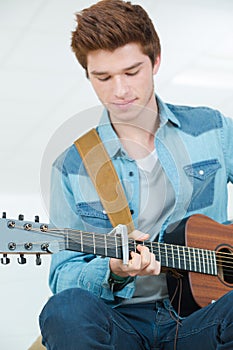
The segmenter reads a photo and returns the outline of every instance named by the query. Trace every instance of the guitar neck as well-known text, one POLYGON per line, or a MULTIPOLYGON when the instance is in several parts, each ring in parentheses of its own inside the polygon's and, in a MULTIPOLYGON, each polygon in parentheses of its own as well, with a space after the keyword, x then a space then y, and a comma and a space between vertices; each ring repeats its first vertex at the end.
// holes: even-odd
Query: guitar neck
MULTIPOLYGON (((116 228, 108 234, 100 234, 68 229, 60 229, 44 224, 14 220, 0 219, 0 230, 1 234, 0 251, 4 254, 21 254, 28 253, 32 254, 47 253, 54 253, 60 250, 69 250, 115 258, 122 259, 124 263, 128 262, 129 253, 132 251, 137 252, 137 244, 142 244, 148 247, 150 251, 155 255, 156 259, 161 262, 162 267, 171 268, 193 272, 198 272, 203 274, 218 275, 217 260, 221 263, 221 259, 228 259, 224 257, 219 257, 220 253, 210 250, 183 246, 179 245, 146 241, 140 242, 130 239, 128 240, 127 231, 122 235, 124 225, 119 225, 120 229, 116 228)), ((225 260, 225 266, 232 263, 225 260)))
MULTIPOLYGON (((161 264, 164 267, 196 272, 213 275, 217 275, 216 252, 209 250, 189 247, 171 244, 147 241, 141 242, 129 239, 128 244, 129 252, 132 251, 137 252, 137 244, 142 244, 149 248, 150 252, 154 254, 156 258, 161 264)), ((78 236, 70 231, 68 229, 68 238, 67 240, 66 249, 108 257, 123 259, 123 249, 121 237, 117 235, 113 236, 102 234, 90 233, 79 231, 78 236)))

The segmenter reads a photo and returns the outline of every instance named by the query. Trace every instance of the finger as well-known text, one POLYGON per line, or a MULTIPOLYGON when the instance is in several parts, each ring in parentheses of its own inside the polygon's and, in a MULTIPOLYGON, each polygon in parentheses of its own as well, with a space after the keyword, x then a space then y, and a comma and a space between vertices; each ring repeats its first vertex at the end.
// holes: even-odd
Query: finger
POLYGON ((138 230, 135 230, 129 234, 128 237, 135 240, 142 241, 147 240, 149 238, 149 234, 144 233, 138 230))
POLYGON ((137 249, 140 254, 141 258, 141 269, 143 269, 147 267, 151 262, 151 258, 153 258, 154 254, 151 254, 149 250, 146 246, 140 245, 139 246, 138 244, 137 249))
POLYGON ((161 266, 160 262, 155 259, 155 255, 151 253, 151 260, 150 264, 146 266, 143 270, 140 271, 138 275, 142 276, 145 275, 159 275, 161 271, 161 266))
POLYGON ((129 261, 128 265, 123 267, 124 270, 127 271, 128 274, 133 277, 137 275, 141 270, 141 258, 140 254, 137 253, 132 251, 130 254, 131 254, 131 259, 129 261))

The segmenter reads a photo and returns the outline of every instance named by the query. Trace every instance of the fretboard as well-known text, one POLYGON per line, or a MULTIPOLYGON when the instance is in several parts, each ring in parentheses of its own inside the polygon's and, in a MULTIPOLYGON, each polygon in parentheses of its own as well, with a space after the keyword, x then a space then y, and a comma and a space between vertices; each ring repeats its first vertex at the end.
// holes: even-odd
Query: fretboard
MULTIPOLYGON (((129 251, 137 252, 137 245, 142 244, 148 247, 151 253, 155 254, 156 260, 160 261, 162 266, 165 267, 213 275, 217 275, 216 252, 209 250, 164 243, 146 241, 140 242, 133 240, 129 240, 129 251)), ((68 235, 65 249, 107 257, 122 259, 123 258, 121 237, 117 235, 113 236, 102 234, 90 233, 79 231, 74 234, 73 231, 68 231, 68 235)))

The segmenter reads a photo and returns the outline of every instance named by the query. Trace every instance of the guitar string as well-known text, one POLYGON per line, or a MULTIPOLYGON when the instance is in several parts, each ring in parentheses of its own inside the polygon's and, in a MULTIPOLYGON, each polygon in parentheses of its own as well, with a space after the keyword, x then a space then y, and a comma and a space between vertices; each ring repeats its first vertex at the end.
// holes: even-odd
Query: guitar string
MULTIPOLYGON (((205 254, 209 254, 210 255, 213 251, 216 255, 216 253, 217 252, 202 248, 189 247, 163 243, 153 242, 148 242, 147 240, 147 246, 148 244, 150 249, 152 243, 152 249, 162 249, 166 250, 165 254, 169 249, 171 250, 175 247, 182 250, 179 253, 183 254, 182 253, 183 248, 185 251, 185 256, 190 250, 195 252, 200 251, 204 254, 205 255, 201 257, 199 258, 203 261, 209 262, 210 259, 206 257, 205 254)), ((82 234, 83 238, 85 237, 85 243, 88 245, 93 245, 93 235, 95 238, 95 243, 98 243, 98 239, 100 240, 100 244, 98 244, 98 247, 102 248, 106 248, 106 244, 102 244, 103 242, 103 235, 90 232, 86 232, 75 230, 69 229, 69 231, 73 232, 73 237, 71 234, 71 238, 72 236, 77 242, 77 233, 82 234)), ((219 253, 218 252, 216 258, 219 258, 218 256, 219 254, 221 262, 223 257, 227 257, 227 263, 230 257, 231 257, 233 263, 233 257, 231 253, 223 252, 219 253)), ((115 243, 113 243, 107 246, 112 246, 109 248, 116 248, 115 237, 106 235, 106 239, 110 239, 115 243)), ((129 239, 128 243, 134 246, 136 241, 134 240, 129 239)), ((121 244, 121 238, 117 236, 117 240, 119 240, 119 247, 121 244)), ((168 258, 171 258, 175 255, 173 254, 169 255, 168 254, 168 258)), ((78 243, 78 244, 82 244, 81 239, 78 243)), ((62 229, 57 229, 62 231, 64 230, 62 229)))
MULTIPOLYGON (((101 243, 103 242, 103 238, 102 234, 98 234, 90 232, 83 232, 81 231, 68 229, 69 231, 74 232, 73 237, 78 244, 84 243, 87 245, 92 246, 96 245, 99 248, 106 248, 106 244, 99 244, 98 243, 98 238, 101 243), (77 238, 77 234, 81 232, 84 239, 85 236, 85 243, 81 238, 79 242, 77 238), (95 238, 95 244, 92 243, 95 238)), ((194 248, 190 247, 173 245, 164 243, 148 242, 147 240, 147 246, 152 244, 154 249, 158 249, 158 245, 160 250, 165 248, 165 254, 170 249, 175 247, 186 251, 185 255, 189 250, 196 251, 201 251, 206 254, 209 253, 210 255, 213 251, 200 248, 194 248)), ((64 229, 50 229, 42 234, 51 234, 58 237, 62 235, 64 238, 64 229)), ((232 258, 232 254, 224 252, 217 253, 216 259, 220 254, 220 259, 222 263, 223 257, 227 257, 227 262, 229 262, 229 257, 232 258)), ((115 237, 106 235, 106 239, 114 239, 114 243, 112 243, 112 248, 116 247, 115 237)), ((203 261, 210 261, 204 256, 199 258, 203 261)), ((30 231, 40 232, 41 234, 41 229, 34 229, 30 231)), ((129 240, 129 244, 134 245, 135 240, 129 240)), ((174 257, 174 249, 172 255, 166 255, 170 258, 174 257)), ((118 243, 121 243, 120 237, 117 237, 118 243)), ((180 260, 180 256, 183 252, 179 252, 179 256, 178 260, 180 260)), ((107 248, 111 247, 111 241, 107 248)), ((22 227, 16 227, 22 229, 22 227)), ((121 246, 121 244, 118 245, 121 246)))
MULTIPOLYGON (((195 251, 201 251, 204 255, 197 258, 203 263, 213 265, 213 261, 211 264, 209 258, 205 257, 205 254, 211 254, 212 251, 200 248, 194 248, 190 247, 173 245, 164 243, 151 242, 149 243, 147 240, 147 246, 148 244, 150 249, 152 244, 152 249, 160 249, 161 254, 165 253, 167 259, 177 260, 182 263, 185 259, 187 261, 186 253, 187 255, 191 249, 193 255, 195 251), (174 254, 174 247, 182 250, 178 255, 174 254), (172 250, 173 255, 170 255, 172 250), (182 254, 184 255, 182 260, 182 254), (183 252, 184 249, 185 255, 183 252)), ((90 232, 84 232, 77 230, 67 229, 69 233, 72 238, 68 238, 71 242, 74 238, 78 244, 88 245, 94 247, 106 249, 106 243, 102 245, 103 239, 103 235, 90 232), (81 240, 77 239, 77 233, 83 236, 81 240), (99 239, 100 244, 97 243, 99 239)), ((228 263, 233 263, 233 259, 232 254, 224 252, 214 252, 216 255, 216 264, 226 268, 232 268, 228 263)), ((65 236, 66 229, 52 229, 44 231, 41 231, 41 229, 32 228, 26 232, 33 232, 33 231, 58 237, 65 236)), ((120 237, 117 237, 106 235, 106 240, 114 240, 114 243, 110 243, 107 248, 107 249, 116 248, 116 238, 121 248, 121 242, 120 237)), ((187 260, 194 264, 195 262, 198 264, 197 260, 192 258, 187 260)), ((129 240, 129 244, 134 245, 135 240, 129 240)), ((21 229, 25 231, 25 228, 15 226, 15 228, 21 229)), ((38 242, 31 242, 35 244, 38 244, 38 242)))
MULTIPOLYGON (((45 234, 52 235, 56 237, 66 236, 66 233, 63 233, 67 230, 69 231, 70 236, 69 238, 72 242, 72 238, 75 239, 78 244, 82 244, 82 238, 77 239, 77 233, 82 236, 85 240, 86 245, 94 246, 93 241, 98 243, 98 238, 100 242, 97 246, 101 248, 106 248, 105 242, 103 243, 103 236, 104 235, 90 232, 85 232, 77 230, 68 229, 52 229, 44 231, 41 231, 41 229, 36 229, 34 228, 28 231, 34 232, 33 231, 45 234), (72 236, 70 232, 74 232, 72 236)), ((175 247, 182 250, 186 250, 186 254, 188 250, 201 251, 207 254, 208 253, 217 252, 202 248, 189 247, 180 245, 176 245, 164 243, 152 242, 147 241, 146 243, 142 242, 141 244, 152 245, 154 249, 159 248, 157 247, 163 248, 167 251, 171 247, 175 247)), ((116 247, 115 236, 105 235, 106 239, 111 239, 115 243, 107 242, 111 244, 107 248, 110 246, 114 249, 116 247)), ((232 255, 231 253, 221 252, 221 259, 223 255, 231 257, 232 255)), ((133 244, 138 241, 129 238, 129 244, 133 244)), ((200 259, 204 260, 209 261, 205 256, 200 259)), ((121 237, 116 237, 119 242, 121 243, 121 237)), ((21 229, 25 231, 25 229, 21 227, 15 227, 21 229)), ((178 253, 182 254, 182 251, 178 253)), ((122 246, 121 244, 118 245, 122 246)), ((173 256, 174 254, 170 255, 173 256)))

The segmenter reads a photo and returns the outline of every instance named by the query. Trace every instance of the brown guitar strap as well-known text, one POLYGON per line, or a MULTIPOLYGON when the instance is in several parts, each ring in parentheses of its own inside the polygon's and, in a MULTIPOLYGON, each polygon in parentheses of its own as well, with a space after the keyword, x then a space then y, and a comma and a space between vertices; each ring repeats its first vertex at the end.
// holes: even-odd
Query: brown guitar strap
POLYGON ((105 210, 113 227, 117 226, 119 224, 127 225, 128 233, 132 232, 134 229, 132 218, 126 197, 124 191, 112 162, 95 128, 91 130, 76 140, 74 143, 82 159, 86 169, 96 189, 105 210))

